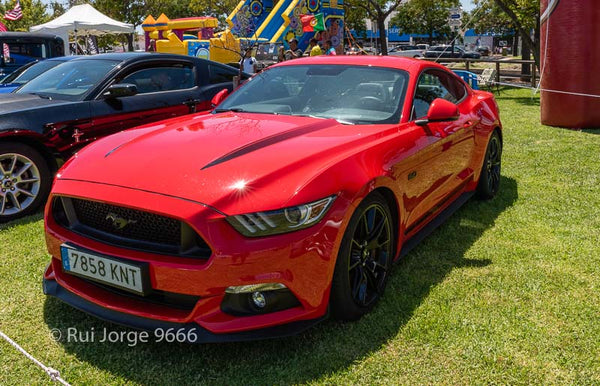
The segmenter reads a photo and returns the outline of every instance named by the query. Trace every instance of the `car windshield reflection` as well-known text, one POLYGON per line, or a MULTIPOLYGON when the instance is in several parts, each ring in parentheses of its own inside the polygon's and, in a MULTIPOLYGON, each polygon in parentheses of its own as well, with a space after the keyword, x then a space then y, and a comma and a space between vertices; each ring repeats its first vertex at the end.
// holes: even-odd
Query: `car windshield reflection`
POLYGON ((301 116, 335 119, 344 124, 383 124, 399 122, 405 96, 408 74, 402 70, 365 66, 333 65, 296 65, 275 67, 261 73, 254 77, 222 103, 214 112, 230 111, 301 116))
POLYGON ((90 89, 95 86, 120 62, 112 60, 87 60, 83 59, 70 61, 57 66, 43 73, 26 84, 16 91, 16 93, 24 93, 42 95, 57 99, 71 100, 73 101, 82 100, 90 89))

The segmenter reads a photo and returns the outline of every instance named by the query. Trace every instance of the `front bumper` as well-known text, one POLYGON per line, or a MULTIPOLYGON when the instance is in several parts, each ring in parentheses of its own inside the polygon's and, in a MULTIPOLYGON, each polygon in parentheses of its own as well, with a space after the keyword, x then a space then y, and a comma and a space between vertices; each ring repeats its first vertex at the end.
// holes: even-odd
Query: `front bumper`
POLYGON ((337 254, 343 231, 345 203, 337 199, 324 220, 314 226, 294 233, 255 239, 244 238, 227 223, 223 215, 199 204, 173 197, 119 187, 65 180, 57 180, 46 209, 45 223, 47 244, 52 260, 44 276, 45 293, 56 297, 77 308, 103 319, 136 328, 154 329, 164 325, 179 328, 194 328, 204 331, 201 335, 204 342, 244 340, 287 335, 299 332, 322 320, 327 314, 330 287, 337 254), (135 209, 160 208, 154 212, 176 218, 187 223, 209 244, 213 252, 209 259, 187 258, 148 253, 109 245, 77 234, 57 224, 50 213, 52 200, 55 194, 107 202, 107 198, 118 198, 109 203, 135 209), (65 273, 62 268, 60 246, 66 242, 103 255, 135 261, 148 263, 151 287, 157 292, 194 297, 198 300, 188 308, 150 302, 140 296, 134 297, 124 295, 81 278, 65 273), (272 282, 283 283, 298 300, 299 305, 288 309, 255 315, 238 316, 223 312, 221 307, 227 287, 272 282))
POLYGON ((62 287, 54 280, 43 278, 43 294, 55 297, 75 308, 106 321, 143 330, 152 331, 160 330, 167 331, 171 330, 188 340, 177 342, 198 343, 211 343, 234 342, 286 337, 298 334, 306 330, 327 318, 328 314, 316 319, 299 321, 256 330, 225 334, 214 334, 195 323, 176 323, 150 319, 115 311, 101 307, 76 295, 62 287))

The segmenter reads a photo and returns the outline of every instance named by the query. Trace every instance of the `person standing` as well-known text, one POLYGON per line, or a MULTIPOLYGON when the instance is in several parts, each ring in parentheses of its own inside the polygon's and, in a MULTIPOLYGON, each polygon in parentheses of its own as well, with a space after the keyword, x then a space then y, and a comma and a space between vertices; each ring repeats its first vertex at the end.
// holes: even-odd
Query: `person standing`
POLYGON ((323 54, 323 53, 318 43, 316 38, 311 38, 309 44, 309 55, 312 56, 319 56, 323 54))
POLYGON ((282 44, 280 47, 279 45, 277 52, 278 50, 278 62, 282 62, 285 61, 285 57, 284 48, 282 44))
POLYGON ((251 50, 247 50, 241 63, 242 68, 243 72, 250 74, 255 74, 257 71, 257 63, 256 59, 252 56, 252 54, 251 50))
POLYGON ((337 55, 335 48, 332 47, 332 43, 331 40, 327 40, 324 47, 325 49, 325 55, 331 56, 333 55, 337 55))
POLYGON ((286 51, 285 56, 285 60, 289 60, 299 58, 303 56, 303 52, 298 47, 298 41, 294 38, 293 38, 289 40, 289 43, 290 49, 286 51))

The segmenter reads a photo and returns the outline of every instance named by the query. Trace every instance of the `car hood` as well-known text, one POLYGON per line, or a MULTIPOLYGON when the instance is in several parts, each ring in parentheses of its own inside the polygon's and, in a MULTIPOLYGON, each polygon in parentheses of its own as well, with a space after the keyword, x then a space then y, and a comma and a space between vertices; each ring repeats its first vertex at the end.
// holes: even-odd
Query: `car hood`
MULTIPOLYGON (((76 155, 64 165, 57 178, 85 181, 120 186, 174 196, 203 203, 228 214, 242 213, 250 208, 268 210, 296 204, 294 197, 301 187, 337 160, 343 159, 357 147, 376 139, 381 127, 365 125, 343 125, 332 119, 323 119, 277 115, 238 113, 219 113, 182 117, 122 132, 95 142, 76 155)), ((337 192, 322 192, 323 197, 337 192)))
POLYGON ((15 113, 27 110, 29 111, 33 109, 44 108, 48 106, 54 106, 68 104, 74 103, 72 102, 60 100, 42 98, 33 94, 22 94, 8 93, 0 97, 0 115, 15 113))

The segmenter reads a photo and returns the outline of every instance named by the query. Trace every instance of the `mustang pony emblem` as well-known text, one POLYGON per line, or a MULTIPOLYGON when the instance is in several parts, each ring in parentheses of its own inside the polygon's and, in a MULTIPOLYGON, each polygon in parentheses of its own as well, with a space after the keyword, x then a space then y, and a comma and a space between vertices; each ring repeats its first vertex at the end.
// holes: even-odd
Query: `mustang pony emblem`
POLYGON ((112 212, 109 212, 105 218, 107 220, 111 220, 112 222, 113 227, 117 230, 121 230, 122 229, 129 224, 133 224, 137 223, 137 220, 132 220, 123 218, 112 212))

